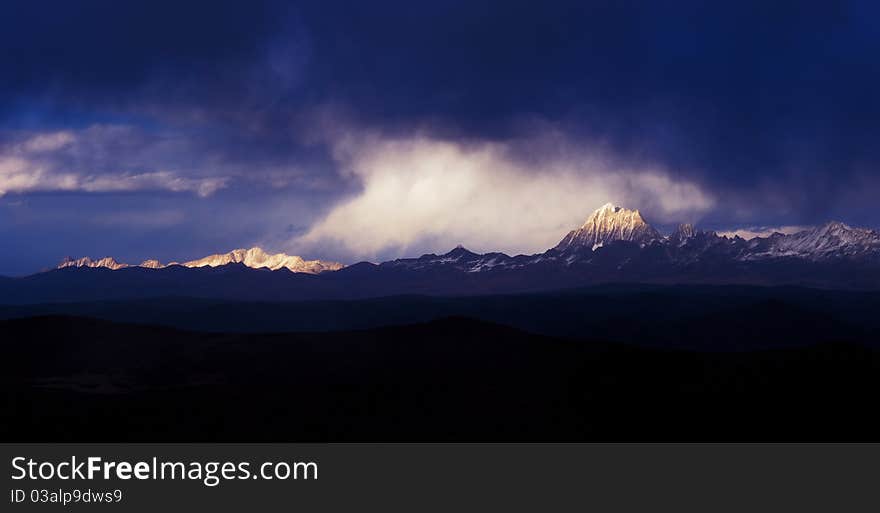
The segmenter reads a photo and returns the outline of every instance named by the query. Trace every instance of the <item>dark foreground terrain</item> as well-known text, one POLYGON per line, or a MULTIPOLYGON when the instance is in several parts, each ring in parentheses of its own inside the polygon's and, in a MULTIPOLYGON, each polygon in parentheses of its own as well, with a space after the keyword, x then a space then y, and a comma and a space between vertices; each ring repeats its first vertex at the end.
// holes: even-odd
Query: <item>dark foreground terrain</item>
POLYGON ((880 346, 880 292, 811 289, 802 287, 708 286, 672 286, 617 284, 539 293, 473 296, 393 296, 353 300, 291 301, 250 301, 189 297, 157 297, 133 300, 70 302, 0 305, 0 319, 58 315, 95 318, 127 323, 168 326, 193 331, 232 333, 350 331, 423 323, 451 317, 464 317, 512 327, 531 333, 580 340, 587 339, 644 346, 715 351, 775 348, 844 341, 880 346))
MULTIPOLYGON (((0 321, 3 389, 0 434, 4 441, 513 441, 829 440, 848 441, 880 440, 880 420, 875 412, 880 385, 880 353, 866 344, 837 339, 831 332, 821 331, 828 340, 768 349, 698 351, 668 350, 575 338, 536 335, 492 323, 456 317, 412 325, 345 332, 270 334, 218 334, 66 316, 45 316, 0 321)), ((714 327, 724 333, 747 326, 743 319, 714 327)), ((802 332, 808 332, 810 319, 804 317, 802 332)))

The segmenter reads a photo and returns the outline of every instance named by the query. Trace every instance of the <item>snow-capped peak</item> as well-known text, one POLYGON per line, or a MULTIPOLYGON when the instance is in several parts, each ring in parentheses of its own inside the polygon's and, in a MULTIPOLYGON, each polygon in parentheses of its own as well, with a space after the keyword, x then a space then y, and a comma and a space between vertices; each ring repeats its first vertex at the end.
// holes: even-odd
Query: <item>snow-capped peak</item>
POLYGON ((663 237, 646 222, 638 210, 630 210, 611 203, 607 203, 592 213, 580 228, 571 232, 554 248, 560 251, 573 247, 585 247, 594 249, 616 240, 635 242, 643 245, 663 237))
MULTIPOLYGON (((274 270, 285 268, 293 272, 316 274, 324 271, 337 270, 344 266, 340 263, 317 260, 305 260, 298 256, 281 253, 270 255, 257 246, 249 249, 236 249, 228 253, 211 255, 203 258, 178 264, 174 262, 165 264, 153 259, 142 262, 138 267, 154 269, 158 269, 174 265, 180 265, 191 268, 208 266, 213 267, 234 263, 240 263, 252 268, 267 268, 274 270)), ((133 266, 118 262, 109 256, 98 260, 93 260, 88 257, 84 257, 76 260, 67 257, 56 267, 59 269, 69 267, 102 267, 114 270, 133 266)))
POLYGON ((203 267, 208 266, 212 267, 234 263, 241 263, 248 267, 255 268, 268 268, 272 270, 286 268, 294 272, 301 272, 315 274, 329 270, 337 270, 343 267, 342 264, 317 260, 308 261, 298 256, 283 253, 269 254, 258 247, 247 249, 240 248, 224 254, 215 254, 196 260, 183 263, 182 265, 188 267, 203 267))
POLYGON ((128 264, 120 263, 111 257, 105 257, 100 259, 94 260, 88 257, 84 257, 77 259, 73 259, 70 257, 65 257, 57 267, 59 269, 71 267, 107 268, 114 270, 130 266, 128 264))
POLYGON ((151 259, 150 260, 146 260, 139 264, 139 267, 155 269, 164 267, 159 260, 151 259))
POLYGON ((853 228, 841 222, 832 221, 820 226, 789 235, 776 234, 766 239, 770 244, 764 254, 768 256, 795 256, 818 260, 840 257, 851 257, 880 253, 880 233, 869 229, 853 228))

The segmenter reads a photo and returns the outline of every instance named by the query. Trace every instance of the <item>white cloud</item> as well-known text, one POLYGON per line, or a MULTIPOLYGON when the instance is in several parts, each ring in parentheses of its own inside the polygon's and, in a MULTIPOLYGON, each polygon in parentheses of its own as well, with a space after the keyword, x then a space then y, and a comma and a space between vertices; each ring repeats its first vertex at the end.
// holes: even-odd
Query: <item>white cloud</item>
POLYGON ((678 180, 660 168, 629 169, 618 167, 608 158, 580 150, 549 157, 538 164, 527 164, 514 156, 511 145, 491 143, 469 144, 444 141, 416 135, 409 138, 386 138, 371 135, 339 137, 334 147, 334 156, 346 172, 362 184, 361 193, 340 203, 303 236, 290 242, 291 248, 306 249, 340 245, 354 257, 371 259, 388 252, 407 255, 421 249, 446 250, 460 243, 476 251, 498 250, 513 253, 541 251, 556 244, 568 231, 580 225, 592 210, 609 201, 640 209, 656 221, 692 219, 712 207, 714 199, 694 183, 678 180))
POLYGON ((40 134, 30 137, 20 144, 20 149, 26 152, 38 153, 57 150, 75 142, 75 136, 70 131, 59 131, 44 134, 40 134))
POLYGON ((202 197, 210 196, 218 190, 226 186, 228 178, 205 178, 195 179, 179 176, 167 171, 158 171, 149 173, 133 174, 122 174, 110 176, 85 177, 76 182, 76 188, 90 192, 130 191, 143 190, 166 190, 176 192, 192 192, 202 197))
POLYGON ((128 127, 112 126, 93 126, 79 132, 61 131, 17 136, 18 141, 0 148, 0 196, 9 193, 23 193, 39 191, 70 191, 103 192, 149 190, 162 190, 194 193, 202 197, 208 196, 227 185, 227 177, 199 177, 164 169, 146 169, 151 158, 159 160, 164 149, 160 144, 145 144, 136 132, 128 127))

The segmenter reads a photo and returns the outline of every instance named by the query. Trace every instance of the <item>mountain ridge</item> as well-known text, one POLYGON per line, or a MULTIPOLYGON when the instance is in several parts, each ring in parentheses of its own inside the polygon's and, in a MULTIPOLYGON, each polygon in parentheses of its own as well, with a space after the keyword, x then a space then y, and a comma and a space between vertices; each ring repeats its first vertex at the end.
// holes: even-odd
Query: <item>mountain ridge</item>
POLYGON ((784 285, 831 289, 880 290, 880 233, 834 221, 789 235, 779 233, 751 239, 725 236, 684 224, 663 236, 637 212, 606 204, 604 215, 592 215, 582 227, 566 236, 562 244, 538 254, 511 256, 501 252, 475 253, 461 246, 443 254, 427 254, 377 263, 361 262, 336 268, 306 268, 304 272, 281 272, 312 263, 282 254, 270 255, 260 250, 238 250, 180 264, 164 265, 157 261, 145 261, 139 266, 124 265, 109 257, 99 260, 67 259, 60 269, 20 278, 0 280, 0 301, 9 304, 124 299, 180 295, 237 300, 286 300, 351 299, 404 295, 448 296, 523 293, 568 289, 608 283, 777 286, 784 285))
MULTIPOLYGON (((474 253, 460 246, 446 254, 426 254, 416 258, 397 259, 379 264, 383 266, 406 267, 415 270, 438 265, 454 266, 465 272, 476 272, 494 269, 511 269, 536 264, 555 262, 565 266, 577 265, 604 259, 611 253, 652 253, 671 264, 684 266, 708 259, 724 258, 732 262, 778 261, 791 258, 814 262, 860 259, 880 264, 880 233, 870 229, 853 228, 836 220, 805 230, 790 234, 775 233, 767 237, 757 237, 747 240, 738 236, 730 237, 698 229, 693 224, 680 224, 666 237, 644 220, 638 210, 631 210, 609 203, 592 213, 581 227, 570 232, 553 248, 539 254, 511 256, 496 252, 481 254, 474 253)), ((620 265, 628 264, 624 255, 620 265)))
POLYGON ((66 257, 55 269, 62 269, 72 267, 86 267, 95 268, 100 267, 116 270, 131 267, 138 267, 150 269, 158 269, 176 265, 190 268, 211 267, 240 263, 253 269, 266 268, 274 271, 285 268, 292 272, 314 274, 341 269, 343 265, 337 262, 317 260, 306 260, 299 256, 282 253, 271 254, 267 253, 259 247, 253 247, 248 249, 238 248, 226 253, 213 254, 202 258, 181 263, 175 262, 164 264, 154 259, 146 260, 136 266, 129 264, 121 263, 110 257, 93 260, 89 257, 84 257, 77 259, 66 257))
MULTIPOLYGON (((521 267, 542 262, 561 261, 565 266, 591 260, 606 247, 630 242, 643 251, 658 246, 664 249, 670 259, 685 263, 697 261, 709 254, 716 257, 723 253, 732 261, 749 262, 793 258, 816 261, 864 259, 880 261, 880 233, 870 229, 852 227, 839 221, 833 221, 791 234, 774 233, 766 237, 756 237, 747 240, 737 236, 731 237, 697 229, 693 224, 680 224, 668 235, 663 235, 645 220, 639 210, 631 210, 611 203, 607 203, 592 213, 580 227, 571 231, 554 247, 542 253, 511 256, 501 252, 475 253, 461 246, 443 254, 426 254, 413 258, 400 258, 379 263, 381 267, 417 270, 440 265, 453 267, 470 273, 521 267)), ((270 254, 257 247, 241 248, 181 263, 175 262, 163 264, 157 260, 145 260, 136 267, 155 269, 176 265, 193 268, 241 263, 250 268, 287 269, 293 272, 316 274, 343 269, 344 265, 337 262, 318 260, 306 260, 299 256, 282 253, 270 254)), ((100 259, 66 257, 56 268, 80 267, 118 269, 134 267, 108 256, 100 259)))

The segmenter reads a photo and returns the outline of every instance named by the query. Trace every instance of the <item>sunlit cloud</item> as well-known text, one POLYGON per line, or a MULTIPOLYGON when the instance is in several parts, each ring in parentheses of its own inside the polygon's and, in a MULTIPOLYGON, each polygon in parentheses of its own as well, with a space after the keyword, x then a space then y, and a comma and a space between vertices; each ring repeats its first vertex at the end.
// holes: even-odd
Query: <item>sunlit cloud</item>
POLYGON ((334 154, 343 170, 363 186, 358 194, 338 204, 303 236, 291 241, 291 248, 342 247, 355 257, 371 259, 388 253, 407 255, 419 250, 446 250, 458 244, 480 251, 496 250, 511 253, 527 253, 541 251, 556 244, 565 233, 581 224, 591 211, 609 201, 640 209, 653 221, 692 220, 713 206, 713 197, 696 184, 676 179, 660 167, 628 168, 597 152, 579 151, 562 156, 549 154, 537 164, 519 159, 509 143, 466 143, 446 141, 418 135, 408 138, 387 138, 372 135, 348 136, 339 138, 334 147, 334 154))

